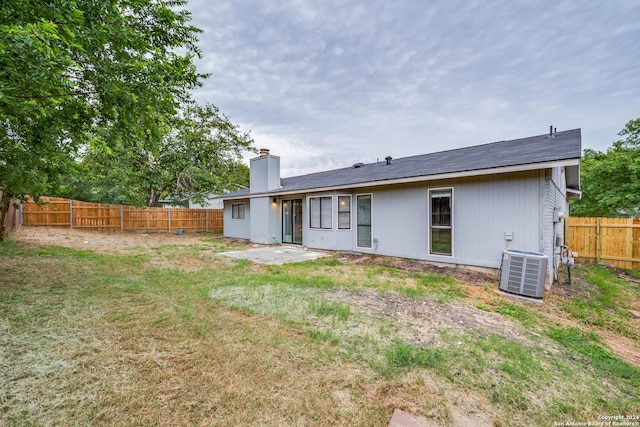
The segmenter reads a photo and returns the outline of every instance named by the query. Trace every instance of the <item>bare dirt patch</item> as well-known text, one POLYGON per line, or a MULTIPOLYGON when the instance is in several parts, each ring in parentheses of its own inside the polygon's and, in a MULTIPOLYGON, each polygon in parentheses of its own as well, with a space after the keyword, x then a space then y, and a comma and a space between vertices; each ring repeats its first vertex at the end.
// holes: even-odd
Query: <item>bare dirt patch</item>
POLYGON ((380 293, 376 290, 367 288, 354 292, 344 289, 338 289, 326 294, 327 298, 346 303, 370 315, 380 315, 394 318, 401 324, 409 327, 405 329, 402 338, 408 342, 420 345, 432 345, 437 344, 437 338, 443 330, 463 331, 468 333, 495 334, 514 340, 525 346, 531 345, 532 343, 523 327, 510 319, 505 318, 497 313, 483 311, 463 303, 452 301, 445 304, 440 304, 423 298, 417 299, 407 297, 397 292, 380 293))
POLYGON ((219 239, 227 243, 232 243, 240 248, 250 247, 246 242, 235 239, 223 238, 216 234, 199 232, 191 233, 187 232, 180 236, 174 233, 109 232, 77 229, 46 227, 23 227, 11 235, 11 240, 42 245, 59 246, 81 250, 87 250, 102 254, 113 255, 148 255, 148 264, 155 267, 180 269, 186 271, 192 271, 207 267, 229 264, 231 262, 215 255, 219 252, 213 239, 219 239), (156 250, 163 246, 162 252, 156 250), (168 251, 167 247, 175 247, 168 251))
POLYGON ((379 265, 406 271, 411 271, 425 273, 432 273, 446 275, 471 285, 482 285, 486 283, 497 283, 496 276, 491 274, 467 268, 459 268, 443 267, 418 260, 391 257, 375 255, 366 255, 348 252, 335 252, 336 258, 341 258, 352 264, 379 265))
POLYGON ((41 227, 22 227, 10 236, 12 240, 46 245, 51 245, 90 250, 102 253, 114 254, 126 252, 131 253, 131 248, 151 248, 168 245, 177 245, 188 246, 202 243, 202 239, 208 235, 203 233, 187 233, 181 236, 173 233, 162 233, 110 232, 63 228, 41 227))

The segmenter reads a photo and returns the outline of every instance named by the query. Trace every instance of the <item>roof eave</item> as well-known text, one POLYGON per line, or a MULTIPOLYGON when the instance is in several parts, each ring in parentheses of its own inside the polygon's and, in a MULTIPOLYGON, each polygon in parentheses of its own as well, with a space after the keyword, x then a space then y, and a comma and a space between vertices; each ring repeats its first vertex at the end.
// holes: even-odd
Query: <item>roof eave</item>
POLYGON ((343 190, 354 188, 364 188, 385 185, 390 185, 460 178, 475 176, 481 176, 546 169, 556 167, 576 166, 580 164, 580 158, 569 159, 537 163, 473 170, 430 175, 424 175, 413 177, 400 178, 370 181, 359 183, 319 187, 300 188, 291 190, 284 188, 268 192, 254 193, 240 197, 229 198, 224 200, 240 199, 244 199, 256 197, 275 196, 325 191, 343 190))
POLYGON ((570 189, 572 188, 567 188, 567 199, 570 200, 580 200, 582 196, 582 191, 578 190, 570 189))

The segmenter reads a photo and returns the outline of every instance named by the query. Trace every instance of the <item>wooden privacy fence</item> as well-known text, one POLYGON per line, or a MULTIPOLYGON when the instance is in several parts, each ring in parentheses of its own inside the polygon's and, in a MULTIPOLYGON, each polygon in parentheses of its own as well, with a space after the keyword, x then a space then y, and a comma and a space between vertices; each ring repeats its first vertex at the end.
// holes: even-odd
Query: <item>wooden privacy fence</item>
POLYGON ((180 230, 218 232, 223 231, 223 211, 219 209, 139 208, 130 206, 93 203, 53 197, 41 197, 42 207, 33 202, 23 203, 21 213, 23 226, 45 226, 122 231, 143 231, 176 232, 180 230))
POLYGON ((571 251, 578 252, 578 260, 584 262, 603 263, 610 264, 622 269, 640 269, 640 218, 594 218, 570 217, 568 224, 567 241, 571 251))

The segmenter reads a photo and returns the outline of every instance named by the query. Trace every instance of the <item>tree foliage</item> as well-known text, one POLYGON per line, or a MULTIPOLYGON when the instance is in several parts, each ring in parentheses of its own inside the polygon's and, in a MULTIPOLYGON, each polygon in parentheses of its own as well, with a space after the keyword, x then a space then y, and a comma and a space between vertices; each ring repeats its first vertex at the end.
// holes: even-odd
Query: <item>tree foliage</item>
POLYGON ((4 0, 0 12, 0 186, 3 190, 3 198, 24 198, 28 195, 38 197, 57 187, 61 175, 68 170, 80 148, 92 139, 108 145, 112 140, 126 140, 138 137, 144 122, 144 132, 157 138, 167 117, 174 115, 179 106, 189 102, 191 92, 205 76, 197 73, 193 59, 200 54, 196 46, 198 29, 189 25, 190 13, 183 8, 187 0, 94 0, 88 1, 66 0, 4 0))
POLYGON ((584 153, 581 164, 581 183, 583 194, 582 199, 571 203, 571 214, 577 216, 612 217, 640 214, 640 118, 628 122, 619 135, 625 138, 613 143, 606 153, 588 149, 584 153))
POLYGON ((98 141, 90 146, 71 181, 67 185, 67 196, 88 201, 156 206, 160 198, 174 196, 179 198, 188 197, 197 202, 203 201, 207 193, 224 191, 248 184, 248 168, 241 163, 243 150, 252 150, 252 140, 248 133, 244 133, 214 106, 187 105, 171 123, 166 123, 155 131, 161 136, 144 132, 145 126, 138 126, 140 132, 135 139, 117 141, 108 147, 98 141))

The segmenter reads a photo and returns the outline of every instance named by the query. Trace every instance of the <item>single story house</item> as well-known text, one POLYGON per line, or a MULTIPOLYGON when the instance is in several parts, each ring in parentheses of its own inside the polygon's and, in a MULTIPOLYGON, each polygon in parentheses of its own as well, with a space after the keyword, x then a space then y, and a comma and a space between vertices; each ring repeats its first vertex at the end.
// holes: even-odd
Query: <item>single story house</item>
POLYGON ((564 238, 564 222, 568 212, 568 200, 580 197, 581 130, 576 129, 440 152, 365 164, 358 163, 346 168, 286 178, 280 178, 280 158, 263 149, 259 156, 250 160, 250 187, 221 196, 224 202, 224 236, 247 239, 260 244, 299 244, 310 248, 368 253, 417 259, 435 263, 494 269, 500 268, 503 249, 508 248, 545 254, 549 257, 546 284, 551 285, 558 265, 554 261, 564 238))
POLYGON ((190 195, 182 196, 171 196, 158 200, 159 207, 174 208, 205 209, 223 209, 223 202, 218 193, 209 193, 204 195, 204 199, 200 202, 194 201, 190 195))

